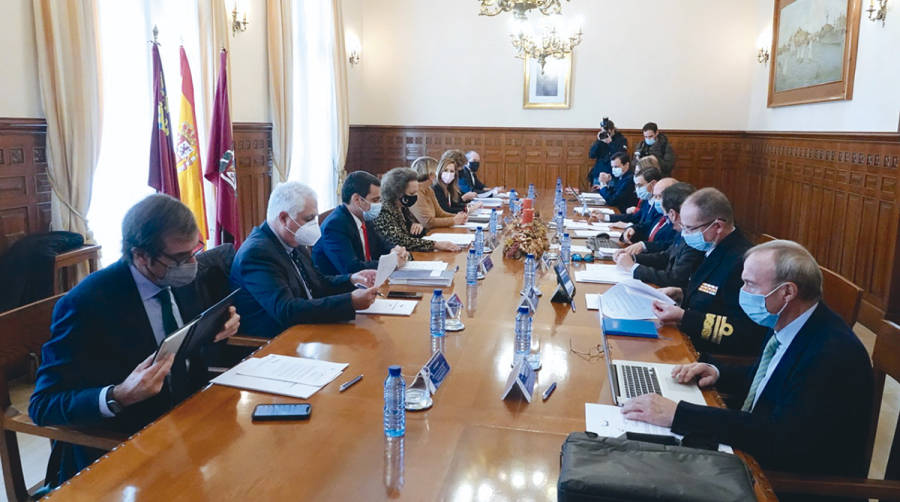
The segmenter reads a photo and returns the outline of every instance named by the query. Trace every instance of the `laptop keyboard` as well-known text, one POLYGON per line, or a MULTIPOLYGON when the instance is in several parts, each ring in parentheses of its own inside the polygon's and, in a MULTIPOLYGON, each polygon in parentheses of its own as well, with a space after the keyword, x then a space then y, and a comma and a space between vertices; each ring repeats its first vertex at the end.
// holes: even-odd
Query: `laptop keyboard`
POLYGON ((623 365, 622 370, 624 377, 625 397, 631 398, 646 394, 653 393, 662 394, 658 379, 656 374, 655 369, 642 366, 623 365))

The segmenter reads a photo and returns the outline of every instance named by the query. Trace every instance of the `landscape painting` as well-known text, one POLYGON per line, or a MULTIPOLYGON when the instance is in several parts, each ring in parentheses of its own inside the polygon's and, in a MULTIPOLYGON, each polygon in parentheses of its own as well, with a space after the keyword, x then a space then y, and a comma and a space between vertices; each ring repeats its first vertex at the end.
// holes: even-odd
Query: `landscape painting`
POLYGON ((859 14, 858 0, 781 0, 775 2, 776 6, 774 23, 773 58, 770 74, 769 106, 776 106, 851 98, 856 55, 856 42, 858 38, 859 14))

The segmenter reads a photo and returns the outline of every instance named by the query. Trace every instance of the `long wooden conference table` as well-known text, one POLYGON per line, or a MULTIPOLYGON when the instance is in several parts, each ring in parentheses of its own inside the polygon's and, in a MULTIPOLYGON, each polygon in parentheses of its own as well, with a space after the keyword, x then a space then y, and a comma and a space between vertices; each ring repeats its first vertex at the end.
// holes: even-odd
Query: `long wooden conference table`
MULTIPOLYGON (((585 308, 584 293, 602 293, 609 286, 578 283, 575 313, 566 305, 548 302, 556 283, 552 272, 538 276, 538 285, 544 293, 533 320, 533 348, 543 356, 531 404, 522 399, 500 400, 513 361, 514 315, 523 281, 523 262, 503 259, 500 248, 491 253, 496 267, 475 287, 467 288, 464 276, 465 253, 414 253, 417 260, 442 260, 461 267, 445 296, 457 292, 465 304, 463 332, 447 333, 445 354, 452 368, 428 411, 407 412, 407 432, 401 440, 385 440, 382 421, 383 385, 389 365, 400 364, 408 380, 430 357, 429 288, 392 287, 425 292, 411 317, 357 316, 356 321, 340 324, 295 326, 281 334, 254 355, 281 354, 350 363, 343 375, 310 398, 311 418, 306 422, 254 423, 250 417, 257 404, 297 402, 296 399, 213 385, 196 394, 50 494, 46 500, 125 501, 160 500, 220 501, 225 500, 431 500, 476 501, 555 500, 561 445, 569 432, 584 431, 584 402, 612 404, 605 362, 599 354, 600 316, 585 308), (363 380, 341 394, 339 383, 363 373, 363 380), (559 386, 546 402, 539 394, 554 381, 559 386)), ((675 327, 663 327, 660 340, 609 338, 611 358, 685 364, 697 358, 691 344, 675 327)), ((758 500, 778 500, 755 461, 739 452, 753 471, 758 500)), ((703 391, 709 404, 722 405, 716 392, 703 391)), ((552 200, 539 200, 538 208, 552 207, 552 200)))

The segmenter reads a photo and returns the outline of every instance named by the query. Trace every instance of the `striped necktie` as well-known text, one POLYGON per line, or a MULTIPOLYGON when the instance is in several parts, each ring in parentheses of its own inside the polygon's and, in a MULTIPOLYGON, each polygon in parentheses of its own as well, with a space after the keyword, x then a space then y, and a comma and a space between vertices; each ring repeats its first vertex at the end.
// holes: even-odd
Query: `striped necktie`
POLYGON ((756 395, 759 390, 758 388, 766 374, 770 363, 780 344, 773 332, 765 347, 757 370, 744 403, 742 407, 742 411, 752 411, 756 395))

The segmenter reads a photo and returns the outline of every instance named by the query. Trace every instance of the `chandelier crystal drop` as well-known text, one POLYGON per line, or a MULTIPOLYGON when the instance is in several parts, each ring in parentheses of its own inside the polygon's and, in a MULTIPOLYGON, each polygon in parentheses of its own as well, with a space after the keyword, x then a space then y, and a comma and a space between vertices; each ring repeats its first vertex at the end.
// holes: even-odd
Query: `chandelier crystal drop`
POLYGON ((549 58, 563 59, 568 55, 572 53, 574 48, 581 43, 583 36, 581 29, 567 37, 561 36, 555 27, 549 26, 544 28, 543 34, 538 40, 523 31, 511 34, 511 39, 515 52, 515 57, 522 59, 530 57, 537 60, 543 72, 546 63, 549 58))
POLYGON ((479 15, 486 16, 495 16, 505 12, 512 12, 515 17, 522 20, 526 19, 529 12, 536 9, 545 15, 559 14, 561 11, 561 0, 479 0, 480 4, 480 10, 479 15))

